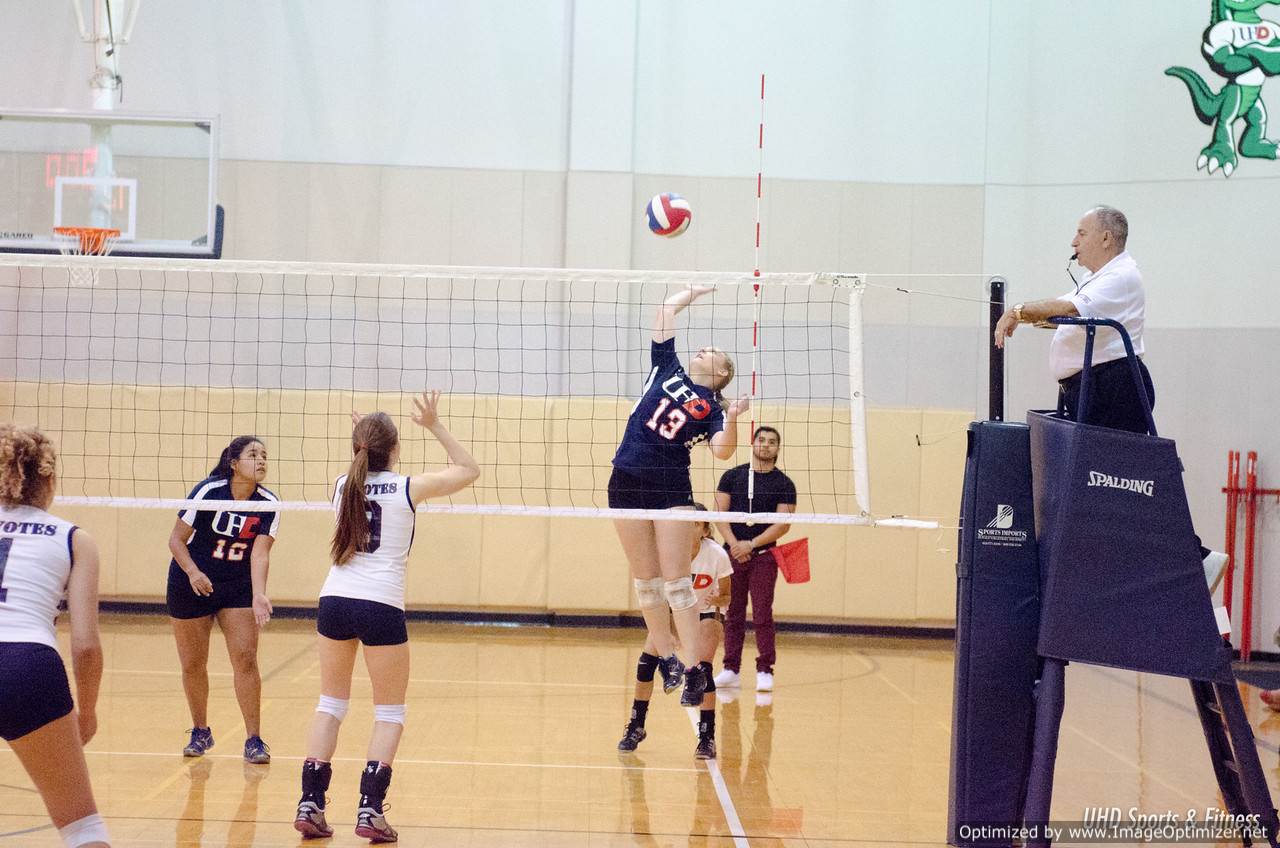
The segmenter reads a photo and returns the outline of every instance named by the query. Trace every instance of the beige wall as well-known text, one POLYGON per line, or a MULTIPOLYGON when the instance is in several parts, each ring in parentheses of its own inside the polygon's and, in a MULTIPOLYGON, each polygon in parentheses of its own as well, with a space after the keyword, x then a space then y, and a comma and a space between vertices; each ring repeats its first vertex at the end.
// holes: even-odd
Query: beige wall
MULTIPOLYGON (((341 413, 329 409, 327 432, 302 435, 299 416, 275 416, 255 422, 243 392, 204 392, 188 426, 168 419, 165 430, 191 433, 181 451, 173 440, 156 438, 161 413, 140 411, 160 406, 161 390, 153 387, 45 387, 38 391, 59 393, 68 427, 79 430, 87 410, 105 410, 129 436, 62 443, 63 494, 181 497, 207 470, 206 463, 176 457, 213 455, 217 434, 255 429, 267 442, 273 465, 267 482, 282 498, 324 501, 330 479, 342 472, 349 431, 341 413), (70 470, 83 468, 98 480, 73 480, 70 470), (135 453, 155 460, 132 461, 135 453)), ((414 607, 551 611, 621 611, 635 608, 624 558, 608 519, 481 516, 430 513, 421 517, 410 561, 407 600, 414 607)), ((631 402, 612 399, 451 398, 450 428, 471 447, 486 472, 479 484, 454 500, 459 504, 534 503, 600 507, 609 461, 631 402)), ((775 609, 780 615, 801 619, 923 623, 947 622, 954 614, 955 531, 796 525, 788 538, 810 537, 813 579, 809 584, 780 588, 775 609)), ((968 412, 909 409, 873 409, 868 421, 872 504, 876 513, 932 516, 951 527, 958 512, 968 412)), ((174 519, 172 510, 65 506, 58 511, 94 534, 103 551, 103 597, 163 601, 167 541, 174 519)), ((848 451, 813 446, 847 443, 848 421, 830 410, 788 409, 782 465, 798 484, 800 512, 852 511, 848 451)), ((270 594, 276 603, 312 605, 325 576, 332 517, 327 511, 286 512, 272 556, 270 594)), ((402 437, 403 470, 443 461, 438 446, 407 430, 402 437)), ((699 497, 709 500, 723 465, 702 450, 695 452, 694 485, 699 497)), ((39 398, 30 384, 5 384, 3 400, 32 417, 39 398)), ((294 393, 280 400, 283 408, 324 407, 327 393, 294 393)), ((56 440, 62 435, 47 415, 44 426, 56 440)))

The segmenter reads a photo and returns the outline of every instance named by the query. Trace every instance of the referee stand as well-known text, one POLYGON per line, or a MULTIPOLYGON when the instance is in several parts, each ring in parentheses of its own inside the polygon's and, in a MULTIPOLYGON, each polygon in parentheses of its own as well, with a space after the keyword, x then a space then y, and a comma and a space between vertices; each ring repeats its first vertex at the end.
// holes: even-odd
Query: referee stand
POLYGON ((1277 846, 1277 818, 1231 666, 1232 646, 1220 632, 1198 555, 1175 442, 1158 437, 1130 341, 1121 324, 1106 319, 1058 318, 1049 323, 1084 325, 1086 341, 1078 423, 1061 411, 1029 411, 1027 425, 990 421, 970 424, 957 567, 957 621, 948 840, 954 846, 1009 846, 1020 843, 1000 830, 1022 831, 1027 846, 1047 846, 1058 735, 1065 702, 1065 668, 1072 661, 1187 678, 1227 812, 1258 825, 1267 844, 1277 846), (1135 382, 1147 408, 1148 434, 1139 434, 1087 424, 1093 344, 1098 325, 1120 332, 1135 382))

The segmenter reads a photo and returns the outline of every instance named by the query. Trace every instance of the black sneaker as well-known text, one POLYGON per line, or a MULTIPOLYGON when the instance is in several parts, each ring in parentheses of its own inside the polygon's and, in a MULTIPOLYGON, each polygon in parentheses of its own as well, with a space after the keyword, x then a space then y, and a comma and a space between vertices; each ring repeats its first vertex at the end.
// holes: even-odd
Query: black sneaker
POLYGON ((668 657, 659 660, 658 669, 662 677, 664 694, 669 694, 682 685, 685 672, 685 667, 674 653, 668 657))
POLYGON ((708 682, 704 672, 698 665, 685 669, 684 678, 684 688, 679 702, 684 706, 695 707, 701 704, 708 682))
POLYGON ((629 724, 627 728, 624 736, 618 744, 617 749, 624 752, 630 752, 635 751, 638 746, 647 736, 647 732, 643 726, 637 726, 629 724))
POLYGON ((695 758, 702 760, 716 759, 716 746, 714 737, 710 736, 705 736, 700 738, 695 751, 695 758))

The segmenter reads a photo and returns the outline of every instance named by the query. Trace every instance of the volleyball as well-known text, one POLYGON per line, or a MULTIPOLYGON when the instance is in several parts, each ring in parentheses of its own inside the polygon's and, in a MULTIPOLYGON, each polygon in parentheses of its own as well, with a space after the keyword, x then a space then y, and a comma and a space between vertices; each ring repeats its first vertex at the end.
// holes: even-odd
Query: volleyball
POLYGON ((678 236, 688 229, 692 216, 692 212, 688 201, 679 194, 671 193, 661 193, 651 199, 646 209, 648 227, 654 234, 665 237, 678 236))

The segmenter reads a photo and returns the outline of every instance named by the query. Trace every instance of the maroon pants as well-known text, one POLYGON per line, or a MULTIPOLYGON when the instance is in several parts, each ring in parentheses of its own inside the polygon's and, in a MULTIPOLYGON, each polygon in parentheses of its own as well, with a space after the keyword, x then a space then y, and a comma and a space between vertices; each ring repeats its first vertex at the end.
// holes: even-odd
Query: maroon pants
POLYGON ((776 632, 772 608, 778 570, 772 551, 768 550, 754 556, 745 563, 735 562, 731 583, 731 599, 724 626, 724 668, 739 672, 745 635, 747 603, 750 597, 757 652, 756 668, 758 672, 772 673, 776 659, 775 642, 776 632))

